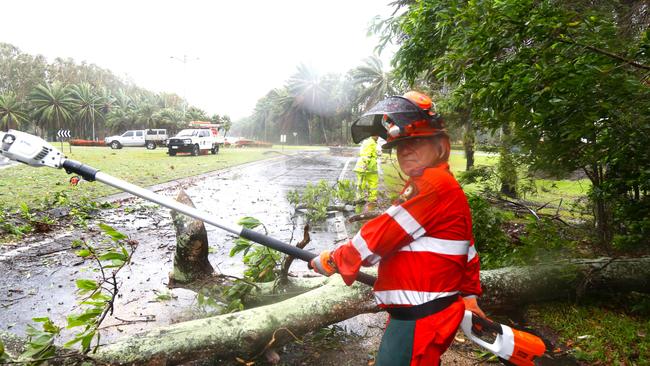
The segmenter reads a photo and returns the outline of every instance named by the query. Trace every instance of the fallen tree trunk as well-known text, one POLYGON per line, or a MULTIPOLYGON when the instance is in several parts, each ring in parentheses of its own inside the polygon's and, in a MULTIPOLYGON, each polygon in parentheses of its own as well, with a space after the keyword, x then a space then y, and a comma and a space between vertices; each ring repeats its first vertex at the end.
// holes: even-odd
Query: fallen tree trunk
MULTIPOLYGON (((356 284, 348 289, 336 275, 316 289, 281 302, 240 312, 180 323, 128 337, 113 344, 102 346, 97 353, 88 355, 99 363, 147 365, 171 365, 194 360, 217 360, 235 357, 252 358, 262 353, 272 345, 277 347, 303 334, 363 313, 377 311, 369 286, 356 284)), ((481 303, 484 308, 495 310, 521 306, 525 304, 557 299, 570 299, 583 294, 626 291, 650 292, 650 257, 615 259, 608 258, 577 260, 549 265, 540 265, 528 267, 513 267, 495 270, 482 271, 481 276, 484 292, 481 303)), ((271 284, 260 285, 259 293, 267 293, 271 284)), ((308 284, 313 286, 318 279, 308 279, 301 287, 308 284)), ((0 339, 5 337, 0 332, 0 339)))
POLYGON ((527 304, 559 299, 573 299, 588 293, 597 294, 603 292, 608 293, 633 291, 650 293, 650 257, 638 258, 604 258, 573 260, 561 263, 547 264, 525 267, 509 267, 495 270, 481 271, 481 278, 484 294, 481 300, 481 305, 488 309, 499 310, 512 308, 527 304))
POLYGON ((325 285, 306 293, 281 302, 240 312, 176 324, 126 339, 117 343, 102 347, 93 357, 99 361, 117 365, 134 364, 160 365, 175 364, 192 360, 216 360, 237 356, 244 358, 252 358, 262 353, 267 347, 280 345, 295 337, 305 333, 376 309, 369 286, 358 283, 348 289, 339 278, 331 278, 325 285))
MULTIPOLYGON (((291 339, 290 333, 297 336, 366 312, 376 311, 369 287, 357 283, 348 289, 338 277, 329 280, 322 286, 309 292, 278 303, 236 313, 176 324, 129 338, 103 347, 93 356, 96 360, 113 364, 175 364, 191 360, 236 357, 254 357, 264 351, 272 340, 275 347, 291 339)), ((485 292, 482 301, 486 308, 496 309, 561 298, 575 298, 576 294, 622 291, 650 292, 650 256, 641 258, 619 259, 604 258, 589 260, 579 260, 558 264, 527 267, 514 267, 481 272, 481 278, 485 292)))

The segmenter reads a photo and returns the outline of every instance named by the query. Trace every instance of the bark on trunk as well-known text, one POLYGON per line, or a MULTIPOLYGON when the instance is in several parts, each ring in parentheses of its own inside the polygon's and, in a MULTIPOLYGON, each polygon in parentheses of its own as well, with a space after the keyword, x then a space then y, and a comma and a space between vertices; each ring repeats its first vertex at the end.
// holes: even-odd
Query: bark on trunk
POLYGON ((300 335, 312 330, 347 319, 361 313, 371 312, 375 307, 369 286, 357 284, 348 289, 338 277, 331 279, 322 287, 279 303, 216 317, 180 323, 128 338, 120 342, 102 347, 94 357, 97 361, 120 365, 132 364, 161 365, 176 364, 193 360, 218 360, 232 357, 251 358, 261 354, 274 338, 273 346, 277 347, 300 335))
MULTIPOLYGON (((171 288, 184 283, 190 283, 211 277, 214 271, 208 259, 208 242, 207 233, 203 222, 172 210, 171 215, 175 228, 177 241, 176 250, 174 258, 173 272, 169 274, 169 287, 171 288)), ((180 190, 176 200, 192 207, 196 207, 184 190, 180 190)))
POLYGON ((465 152, 466 162, 466 171, 472 170, 474 163, 474 156, 475 138, 475 134, 472 121, 471 112, 471 107, 466 110, 462 112, 465 119, 465 132, 463 138, 463 144, 465 152))
MULTIPOLYGON (((325 285, 309 292, 278 303, 236 313, 182 323, 162 328, 103 347, 94 357, 98 361, 116 364, 172 364, 199 359, 217 359, 237 356, 242 357, 253 357, 262 353, 273 338, 273 346, 277 347, 293 338, 288 331, 297 336, 366 312, 376 311, 369 286, 357 284, 348 289, 337 276, 328 280, 325 285)), ((650 256, 641 258, 619 259, 606 258, 587 260, 579 260, 558 264, 527 267, 514 267, 481 272, 481 278, 485 292, 481 300, 482 306, 487 309, 505 309, 529 303, 565 298, 573 298, 581 294, 617 291, 633 291, 650 292, 650 256)))

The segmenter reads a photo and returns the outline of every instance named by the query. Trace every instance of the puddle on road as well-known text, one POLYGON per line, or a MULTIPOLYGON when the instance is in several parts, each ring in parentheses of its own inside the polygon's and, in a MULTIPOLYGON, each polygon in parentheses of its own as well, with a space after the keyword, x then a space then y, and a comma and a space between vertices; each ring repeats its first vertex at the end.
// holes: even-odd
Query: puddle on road
MULTIPOLYGON (((59 235, 48 234, 31 243, 28 250, 18 251, 5 247, 0 249, 0 271, 6 275, 0 286, 0 328, 23 336, 30 318, 48 316, 58 325, 66 325, 65 314, 77 313, 75 292, 75 279, 96 277, 93 264, 76 256, 70 247, 73 240, 80 238, 98 243, 104 237, 95 226, 99 220, 116 228, 138 242, 131 266, 125 268, 118 274, 122 284, 113 315, 102 324, 102 342, 109 342, 124 335, 201 316, 195 301, 195 293, 182 289, 167 290, 168 274, 172 269, 175 241, 174 230, 168 209, 153 209, 152 204, 135 198, 123 203, 121 208, 102 211, 97 221, 89 225, 89 230, 76 230, 59 235), (172 295, 172 300, 158 301, 159 294, 172 295)), ((292 217, 294 212, 285 198, 288 191, 325 179, 333 184, 339 176, 348 158, 330 156, 320 153, 307 153, 264 161, 194 180, 186 190, 197 208, 208 212, 224 224, 235 226, 238 219, 245 216, 252 216, 264 223, 270 236, 294 244, 302 240, 304 222, 301 216, 292 217)), ((211 251, 209 259, 215 269, 224 274, 240 276, 244 267, 239 256, 234 258, 228 257, 235 236, 206 224, 211 251)), ((305 249, 317 252, 334 246, 337 234, 333 231, 335 218, 331 216, 327 223, 310 229, 311 242, 305 249)), ((308 272, 306 264, 301 261, 294 261, 291 270, 296 273, 308 272)), ((175 196, 179 189, 170 188, 161 194, 175 196)), ((59 342, 63 343, 73 332, 65 330, 59 342)))

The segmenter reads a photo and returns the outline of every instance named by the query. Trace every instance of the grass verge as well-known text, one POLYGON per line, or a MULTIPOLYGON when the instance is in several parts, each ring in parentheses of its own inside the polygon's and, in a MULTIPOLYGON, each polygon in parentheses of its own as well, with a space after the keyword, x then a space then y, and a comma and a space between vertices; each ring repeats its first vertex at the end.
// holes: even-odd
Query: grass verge
POLYGON ((558 333, 558 338, 556 344, 568 349, 572 356, 591 365, 650 365, 650 340, 647 336, 650 332, 650 296, 636 293, 626 295, 606 296, 584 300, 579 304, 556 302, 534 305, 528 311, 530 320, 534 323, 546 325, 558 333))
MULTIPOLYGON (((553 206, 558 206, 562 201, 562 206, 565 210, 577 203, 580 199, 585 197, 590 187, 589 179, 566 180, 534 179, 534 183, 536 188, 536 192, 526 194, 523 198, 529 201, 535 202, 541 205, 549 203, 553 206)), ((400 171, 397 163, 395 154, 389 155, 384 154, 386 158, 382 166, 384 173, 384 179, 387 190, 392 192, 397 191, 403 186, 403 181, 399 175, 400 171)), ((466 161, 463 151, 453 149, 449 159, 450 170, 456 175, 465 171, 466 161)), ((495 166, 498 162, 498 156, 479 153, 475 157, 475 166, 495 166)), ((477 184, 469 184, 463 186, 464 191, 468 193, 477 193, 481 191, 481 185, 477 184)))
MULTIPOLYGON (((221 149, 218 155, 202 155, 195 157, 187 155, 168 156, 165 149, 147 150, 143 148, 126 148, 119 150, 97 147, 73 147, 70 154, 68 147, 64 147, 64 152, 68 157, 99 169, 106 173, 141 186, 149 186, 177 179, 196 175, 274 156, 271 152, 279 149, 248 148, 242 149, 221 149)), ((35 168, 21 165, 0 170, 0 206, 7 211, 12 211, 20 207, 21 203, 37 209, 47 207, 56 194, 64 191, 73 197, 80 198, 94 199, 115 193, 118 191, 106 185, 98 183, 84 183, 72 188, 68 182, 69 176, 62 170, 46 168, 35 168)))

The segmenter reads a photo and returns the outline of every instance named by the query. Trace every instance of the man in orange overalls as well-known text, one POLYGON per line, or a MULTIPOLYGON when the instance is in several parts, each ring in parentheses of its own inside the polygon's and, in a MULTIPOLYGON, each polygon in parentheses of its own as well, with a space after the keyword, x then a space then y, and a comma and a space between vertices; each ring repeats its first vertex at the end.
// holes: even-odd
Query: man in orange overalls
POLYGON ((474 247, 470 210, 463 191, 449 170, 450 141, 441 118, 435 111, 430 97, 417 92, 408 92, 403 97, 395 96, 378 103, 353 125, 352 134, 355 141, 361 140, 369 135, 378 135, 388 141, 382 148, 396 148, 400 169, 409 177, 398 201, 381 215, 365 224, 351 241, 340 246, 331 252, 324 251, 310 263, 317 272, 328 275, 338 272, 349 286, 353 283, 361 266, 369 266, 379 263, 378 277, 373 289, 378 305, 391 315, 376 358, 376 366, 438 365, 442 354, 449 346, 467 309, 485 318, 475 299, 481 295, 478 257, 474 247))

